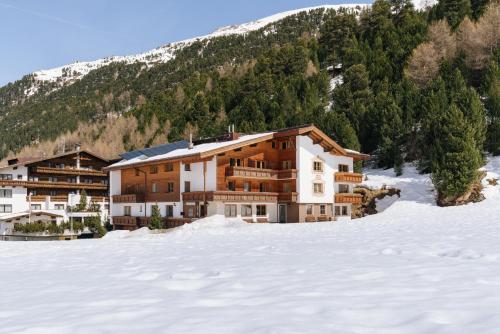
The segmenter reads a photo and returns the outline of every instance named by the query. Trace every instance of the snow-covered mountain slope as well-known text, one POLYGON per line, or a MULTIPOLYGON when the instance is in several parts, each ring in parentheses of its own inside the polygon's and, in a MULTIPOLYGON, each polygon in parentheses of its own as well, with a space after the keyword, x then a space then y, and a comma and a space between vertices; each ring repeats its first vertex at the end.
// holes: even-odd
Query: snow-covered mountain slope
POLYGON ((66 85, 80 79, 91 71, 110 64, 114 62, 120 62, 133 63, 137 61, 146 63, 149 66, 153 66, 158 63, 166 62, 174 58, 177 51, 197 41, 223 36, 238 34, 245 34, 265 27, 286 17, 303 12, 309 11, 320 8, 331 9, 349 8, 354 9, 360 9, 370 5, 368 4, 344 4, 340 5, 328 5, 304 8, 283 12, 251 22, 242 24, 222 27, 210 34, 168 44, 143 53, 126 56, 112 56, 92 61, 86 61, 78 62, 50 69, 37 71, 33 73, 35 80, 34 86, 26 91, 27 95, 32 95, 37 91, 36 86, 41 82, 56 82, 61 85, 66 85))
MULTIPOLYGON (((113 232, 103 239, 66 242, 0 242, 0 275, 3 288, 0 292, 0 333, 326 333, 361 334, 471 333, 494 334, 500 333, 500 186, 485 186, 486 201, 458 207, 439 208, 434 203, 429 177, 417 174, 409 165, 401 177, 394 177, 393 171, 369 170, 367 185, 394 185, 402 188, 402 197, 379 214, 348 222, 305 224, 246 224, 236 220, 227 221, 222 217, 212 217, 160 235, 141 230, 130 233, 121 231, 113 232)), ((488 160, 488 178, 500 176, 500 158, 488 160)))

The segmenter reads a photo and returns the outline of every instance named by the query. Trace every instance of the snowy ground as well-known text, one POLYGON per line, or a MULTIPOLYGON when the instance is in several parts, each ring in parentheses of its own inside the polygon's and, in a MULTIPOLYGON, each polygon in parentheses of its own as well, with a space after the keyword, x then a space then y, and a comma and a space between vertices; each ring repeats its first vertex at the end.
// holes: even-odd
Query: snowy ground
MULTIPOLYGON (((381 214, 350 222, 277 225, 210 222, 186 226, 164 235, 150 235, 140 231, 132 233, 113 232, 101 240, 61 242, 0 242, 0 333, 338 333, 398 334, 403 333, 500 333, 500 186, 485 188, 486 200, 480 203, 451 208, 439 208, 433 204, 432 188, 427 178, 419 175, 410 167, 402 177, 394 178, 391 171, 369 171, 367 184, 378 185, 383 183, 403 188, 402 198, 392 203, 384 203, 385 209, 381 214)), ((486 165, 490 177, 500 175, 500 158, 486 165)))

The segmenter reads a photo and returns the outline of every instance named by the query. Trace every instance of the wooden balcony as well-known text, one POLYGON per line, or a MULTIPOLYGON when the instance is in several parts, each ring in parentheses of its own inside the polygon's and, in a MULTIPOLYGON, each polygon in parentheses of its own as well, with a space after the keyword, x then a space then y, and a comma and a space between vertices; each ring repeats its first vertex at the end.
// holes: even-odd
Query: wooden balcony
POLYGON ((295 179, 297 176, 297 172, 295 169, 283 170, 269 169, 265 169, 250 167, 231 166, 226 168, 226 177, 233 178, 257 179, 262 180, 292 179, 295 179))
POLYGON ((113 216, 112 218, 112 222, 115 227, 119 227, 127 229, 133 229, 137 228, 137 217, 129 216, 113 216))
POLYGON ((48 174, 69 175, 80 175, 95 176, 106 177, 107 173, 98 170, 86 169, 79 169, 66 167, 66 168, 45 167, 41 166, 37 166, 33 168, 33 172, 38 173, 48 174))
POLYGON ((335 196, 335 203, 340 203, 361 204, 362 200, 362 195, 358 194, 350 193, 336 193, 335 196))
POLYGON ((76 183, 62 182, 40 181, 34 181, 12 180, 0 180, 0 186, 19 186, 29 188, 59 189, 82 189, 103 190, 107 190, 107 185, 100 183, 76 183))
POLYGON ((120 195, 112 195, 113 203, 137 203, 144 202, 144 194, 124 194, 120 195))
POLYGON ((298 194, 297 192, 283 192, 278 194, 278 201, 281 202, 297 202, 298 194))
POLYGON ((362 183, 363 177, 363 175, 359 173, 347 172, 336 172, 335 175, 335 182, 339 182, 356 183, 362 183))
MULTIPOLYGON (((144 227, 149 225, 151 217, 147 217, 141 216, 142 217, 128 216, 113 216, 113 224, 116 229, 123 229, 134 230, 140 227, 144 227)), ((177 218, 171 217, 173 218, 162 218, 163 223, 165 229, 173 228, 181 226, 187 223, 193 222, 191 218, 177 218)))
POLYGON ((253 192, 231 191, 213 191, 205 192, 199 191, 201 192, 186 192, 182 194, 183 201, 213 201, 236 202, 277 202, 279 193, 269 192, 253 192))

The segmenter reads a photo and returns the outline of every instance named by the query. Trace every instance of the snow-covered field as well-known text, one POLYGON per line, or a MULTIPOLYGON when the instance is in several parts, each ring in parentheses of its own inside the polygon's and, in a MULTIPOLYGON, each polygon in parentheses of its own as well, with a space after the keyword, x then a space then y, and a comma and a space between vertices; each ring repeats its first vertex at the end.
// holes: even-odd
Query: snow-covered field
MULTIPOLYGON (((400 333, 500 333, 500 186, 485 188, 486 200, 480 203, 451 208, 439 208, 432 204, 432 188, 427 178, 408 167, 402 177, 394 178, 391 171, 369 171, 367 185, 395 185, 403 190, 401 200, 383 203, 386 210, 379 214, 350 222, 281 225, 244 224, 237 221, 225 222, 221 217, 185 226, 162 235, 152 235, 142 230, 134 232, 113 232, 101 240, 61 242, 0 242, 0 333, 357 333, 383 334, 400 333)), ((488 178, 500 175, 500 158, 487 164, 488 178)))

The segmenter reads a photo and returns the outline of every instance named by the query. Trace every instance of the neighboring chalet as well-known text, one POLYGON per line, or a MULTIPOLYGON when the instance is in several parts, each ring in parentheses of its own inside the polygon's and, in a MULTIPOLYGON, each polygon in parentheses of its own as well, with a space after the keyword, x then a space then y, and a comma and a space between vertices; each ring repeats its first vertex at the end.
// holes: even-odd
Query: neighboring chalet
POLYGON ((129 152, 122 155, 123 160, 108 167, 110 174, 111 216, 115 228, 132 229, 148 225, 153 206, 158 206, 169 227, 209 215, 223 214, 227 217, 240 217, 249 222, 278 222, 282 223, 328 221, 340 218, 350 218, 352 204, 359 204, 362 198, 353 192, 353 186, 362 182, 362 175, 353 172, 353 161, 367 159, 367 155, 343 148, 313 125, 248 135, 241 135, 233 131, 223 136, 190 142, 182 141, 146 149, 129 152))
POLYGON ((85 217, 99 215, 102 221, 108 220, 109 204, 108 172, 102 170, 111 162, 86 150, 77 150, 49 157, 22 160, 18 159, 12 159, 8 161, 8 165, 0 168, 0 234, 9 234, 13 232, 14 224, 40 221, 47 222, 54 221, 58 223, 72 219, 79 222, 85 217), (84 190, 87 196, 87 204, 85 208, 79 206, 81 195, 84 190))

